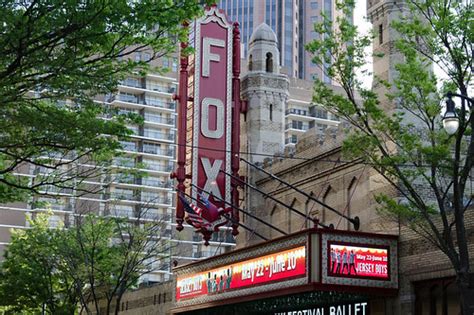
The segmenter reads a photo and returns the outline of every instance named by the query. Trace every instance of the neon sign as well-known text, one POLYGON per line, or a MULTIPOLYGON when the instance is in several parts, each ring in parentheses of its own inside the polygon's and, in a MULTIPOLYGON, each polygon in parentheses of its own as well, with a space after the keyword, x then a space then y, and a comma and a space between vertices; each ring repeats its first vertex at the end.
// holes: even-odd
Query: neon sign
POLYGON ((349 245, 342 243, 329 243, 328 264, 328 276, 363 278, 382 280, 390 280, 389 269, 389 251, 388 247, 369 246, 357 246, 353 244, 349 245))
POLYGON ((206 295, 220 294, 224 292, 245 288, 251 286, 271 283, 305 276, 307 271, 306 260, 306 245, 259 257, 204 271, 197 274, 181 276, 177 278, 176 301, 187 298, 191 298, 206 295))

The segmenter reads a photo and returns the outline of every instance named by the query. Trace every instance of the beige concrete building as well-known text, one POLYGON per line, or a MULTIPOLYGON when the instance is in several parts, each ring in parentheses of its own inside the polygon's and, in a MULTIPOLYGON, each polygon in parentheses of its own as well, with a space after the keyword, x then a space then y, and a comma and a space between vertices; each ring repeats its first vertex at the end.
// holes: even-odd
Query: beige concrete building
MULTIPOLYGON (((133 133, 130 139, 122 142, 123 154, 114 160, 114 167, 127 170, 134 168, 146 173, 146 176, 118 176, 114 175, 91 178, 87 182, 97 193, 80 194, 73 189, 57 190, 52 187, 43 187, 48 196, 32 196, 28 202, 7 204, 0 205, 0 255, 3 256, 4 249, 9 245, 11 229, 21 229, 28 228, 27 218, 41 212, 52 211, 51 226, 55 226, 60 222, 72 225, 74 216, 91 211, 99 214, 135 218, 140 215, 141 220, 163 222, 165 228, 160 232, 163 239, 170 240, 174 249, 160 266, 155 266, 156 271, 143 277, 140 281, 150 283, 171 280, 171 262, 175 260, 182 262, 190 262, 227 251, 236 245, 230 229, 224 228, 211 239, 210 246, 205 247, 200 236, 196 236, 191 226, 186 225, 184 231, 179 233, 174 229, 175 199, 174 184, 169 175, 175 169, 176 153, 175 147, 176 131, 176 105, 171 96, 177 91, 178 63, 177 58, 167 57, 152 62, 151 67, 159 66, 170 70, 164 74, 149 73, 145 76, 132 76, 122 81, 118 88, 117 94, 98 97, 98 102, 121 113, 133 113, 143 118, 143 125, 129 125, 133 133)), ((25 165, 18 172, 34 181, 34 177, 43 175, 49 171, 30 165, 25 165)), ((132 54, 135 60, 149 60, 150 54, 144 51, 132 54)))

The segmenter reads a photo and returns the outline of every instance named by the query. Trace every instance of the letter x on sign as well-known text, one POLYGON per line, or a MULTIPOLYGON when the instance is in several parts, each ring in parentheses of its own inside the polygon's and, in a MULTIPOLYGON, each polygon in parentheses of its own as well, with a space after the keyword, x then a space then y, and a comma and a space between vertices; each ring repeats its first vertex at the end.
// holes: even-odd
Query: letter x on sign
MULTIPOLYGON (((206 177, 206 182, 204 187, 204 191, 211 192, 216 198, 222 199, 220 191, 218 186, 216 182, 217 177, 221 168, 223 161, 221 160, 215 160, 212 166, 209 159, 202 157, 201 160, 206 177)), ((204 193, 205 197, 208 197, 208 194, 204 193)))

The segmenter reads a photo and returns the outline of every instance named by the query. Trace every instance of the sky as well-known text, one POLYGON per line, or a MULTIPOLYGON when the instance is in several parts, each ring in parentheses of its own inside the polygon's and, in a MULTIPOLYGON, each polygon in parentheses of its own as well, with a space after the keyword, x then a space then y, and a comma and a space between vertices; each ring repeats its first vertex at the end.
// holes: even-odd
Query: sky
MULTIPOLYGON (((371 29, 371 23, 368 22, 366 16, 367 16, 366 9, 366 0, 356 0, 354 12, 354 24, 358 27, 360 34, 368 34, 371 29)), ((361 71, 372 71, 372 59, 370 56, 367 60, 366 66, 361 69, 357 72, 358 79, 362 80, 364 88, 370 88, 372 84, 372 78, 363 75, 361 71)), ((367 55, 369 56, 372 49, 372 47, 368 47, 366 50, 367 55)))

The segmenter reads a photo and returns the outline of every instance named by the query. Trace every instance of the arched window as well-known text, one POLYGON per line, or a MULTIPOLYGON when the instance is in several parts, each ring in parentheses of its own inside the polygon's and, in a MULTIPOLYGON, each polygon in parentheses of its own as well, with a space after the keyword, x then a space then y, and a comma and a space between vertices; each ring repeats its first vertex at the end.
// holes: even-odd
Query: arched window
POLYGON ((253 69, 253 64, 252 55, 249 55, 248 68, 249 71, 252 71, 253 69))
MULTIPOLYGON (((354 195, 355 190, 357 186, 357 181, 356 177, 353 177, 347 189, 346 203, 345 214, 350 217, 351 215, 351 201, 354 195)), ((347 222, 347 229, 350 230, 351 230, 352 226, 352 223, 348 221, 347 222)))
MULTIPOLYGON (((322 198, 322 202, 327 205, 334 206, 336 198, 336 196, 335 192, 330 185, 324 190, 324 192, 322 198)), ((322 221, 325 223, 329 224, 334 222, 334 218, 330 212, 328 215, 328 211, 325 207, 321 207, 322 213, 322 221)))
POLYGON ((273 57, 271 53, 269 51, 266 55, 266 72, 271 72, 269 73, 273 72, 273 57))

